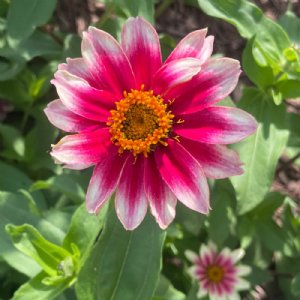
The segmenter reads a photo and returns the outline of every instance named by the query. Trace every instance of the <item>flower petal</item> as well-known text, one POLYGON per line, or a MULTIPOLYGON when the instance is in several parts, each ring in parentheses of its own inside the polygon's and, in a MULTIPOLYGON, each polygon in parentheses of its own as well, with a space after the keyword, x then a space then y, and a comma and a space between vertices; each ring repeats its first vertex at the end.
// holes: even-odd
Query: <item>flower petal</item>
POLYGON ((89 71, 88 67, 85 63, 83 59, 84 58, 78 58, 70 59, 72 58, 68 58, 66 59, 67 63, 63 63, 58 65, 58 70, 64 70, 71 74, 83 79, 89 83, 92 87, 97 87, 97 83, 92 76, 89 71))
POLYGON ((194 76, 200 72, 201 68, 199 60, 194 58, 185 58, 181 59, 177 59, 163 65, 157 72, 154 76, 153 81, 153 90, 156 95, 162 95, 166 93, 170 89, 178 85, 190 80, 194 76))
POLYGON ((237 249, 231 252, 231 256, 234 263, 236 263, 240 260, 245 256, 245 250, 240 248, 238 249, 237 249))
POLYGON ((128 157, 124 155, 120 156, 118 153, 118 147, 113 147, 115 148, 111 148, 106 157, 102 157, 101 161, 97 164, 95 168, 88 187, 86 198, 86 204, 87 210, 91 213, 96 213, 102 207, 112 194, 116 188, 120 178, 125 163, 128 157))
POLYGON ((66 167, 74 169, 81 169, 86 168, 90 166, 99 162, 102 158, 107 156, 112 150, 111 149, 116 147, 110 142, 110 134, 108 128, 104 128, 96 131, 88 132, 66 136, 60 140, 57 144, 52 146, 52 150, 50 154, 55 158, 57 162, 64 164, 66 167))
POLYGON ((217 145, 201 143, 196 141, 189 140, 182 137, 180 140, 182 145, 186 148, 195 159, 199 162, 202 167, 204 172, 207 177, 216 179, 225 178, 236 175, 240 175, 243 173, 242 164, 237 153, 233 150, 229 149, 223 145, 217 145))
POLYGON ((116 211, 119 219, 123 225, 125 229, 129 230, 133 230, 141 223, 144 218, 147 211, 147 201, 146 196, 144 190, 144 176, 140 174, 144 174, 144 157, 139 156, 136 160, 131 155, 126 162, 124 167, 118 188, 116 193, 115 200, 116 211))
POLYGON ((174 131, 179 135, 195 141, 212 144, 230 144, 235 143, 254 133, 257 127, 256 120, 251 115, 244 111, 238 108, 215 106, 217 107, 209 107, 199 112, 182 116, 184 123, 180 124, 174 124, 174 131))
POLYGON ((190 250, 187 250, 183 253, 185 253, 185 255, 190 262, 195 263, 196 263, 196 262, 199 258, 199 256, 194 252, 190 250))
POLYGON ((241 299, 238 293, 234 292, 231 294, 230 295, 227 299, 230 300, 240 300, 241 299))
POLYGON ((205 297, 206 295, 207 297, 208 292, 207 290, 201 287, 199 287, 199 289, 197 293, 197 298, 201 299, 205 297))
POLYGON ((245 276, 249 274, 251 272, 251 268, 248 266, 244 265, 240 265, 236 267, 237 271, 237 276, 245 276))
POLYGON ((85 62, 88 66, 91 74, 99 83, 101 89, 112 91, 117 96, 121 99, 124 91, 128 91, 132 88, 135 88, 135 80, 129 61, 118 42, 109 34, 93 27, 89 27, 88 31, 83 33, 82 50, 82 54, 85 62))
POLYGON ((56 86, 57 92, 61 100, 65 106, 73 112, 85 118, 93 120, 102 122, 106 122, 108 117, 110 114, 110 110, 114 108, 114 100, 116 100, 115 96, 110 93, 106 91, 96 89, 90 86, 85 80, 75 76, 63 70, 60 70, 55 73, 55 78, 51 82, 56 86))
POLYGON ((201 64, 205 63, 206 60, 211 56, 213 49, 213 43, 214 37, 212 36, 205 38, 207 33, 207 28, 203 29, 192 32, 182 39, 172 52, 166 60, 166 64, 172 60, 182 58, 193 57, 199 59, 201 64))
POLYGON ((248 290, 250 287, 250 283, 244 279, 240 278, 239 278, 236 284, 236 290, 240 291, 241 290, 248 290))
POLYGON ((162 177, 175 195, 184 205, 196 211, 207 214, 209 210, 209 188, 204 173, 199 164, 178 142, 169 139, 167 148, 157 148, 155 152, 156 165, 162 177))
POLYGON ((175 196, 160 176, 155 164, 153 156, 149 156, 145 161, 145 192, 149 201, 151 211, 157 222, 162 229, 165 229, 171 223, 175 216, 175 208, 177 201, 175 196))
POLYGON ((130 62, 136 78, 137 88, 144 84, 146 89, 150 89, 151 80, 156 71, 161 67, 162 63, 161 53, 159 39, 157 32, 151 24, 141 17, 129 18, 125 23, 122 30, 121 43, 122 47, 130 62))
POLYGON ((186 114, 196 112, 215 103, 229 95, 233 90, 237 84, 240 73, 240 65, 238 61, 230 58, 221 58, 210 60, 202 66, 200 73, 194 76, 192 80, 170 90, 166 96, 167 99, 175 99, 172 105, 172 112, 175 114, 186 114))
POLYGON ((100 127, 100 123, 87 119, 70 111, 62 102, 62 101, 58 99, 53 101, 48 104, 44 111, 48 118, 51 123, 58 128, 64 131, 69 132, 77 132, 93 130, 100 127))

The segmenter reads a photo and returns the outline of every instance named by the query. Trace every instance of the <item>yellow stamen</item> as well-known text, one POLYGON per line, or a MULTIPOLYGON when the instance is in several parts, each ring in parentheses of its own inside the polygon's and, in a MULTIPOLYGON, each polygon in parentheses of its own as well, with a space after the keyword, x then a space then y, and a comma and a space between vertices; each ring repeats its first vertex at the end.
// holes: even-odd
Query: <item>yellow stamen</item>
POLYGON ((210 265, 206 270, 206 275, 209 281, 216 283, 219 283, 224 277, 224 272, 223 268, 217 265, 210 265))
POLYGON ((174 115, 167 109, 168 105, 164 103, 164 101, 160 95, 154 95, 153 90, 144 91, 144 86, 142 85, 140 90, 133 89, 129 92, 123 91, 124 98, 118 102, 116 102, 116 109, 111 111, 111 115, 108 120, 107 124, 110 128, 111 139, 114 144, 119 147, 119 153, 122 153, 126 150, 131 151, 135 157, 142 152, 146 158, 149 152, 154 150, 155 146, 159 143, 165 146, 168 145, 166 141, 170 133, 173 122, 174 115))

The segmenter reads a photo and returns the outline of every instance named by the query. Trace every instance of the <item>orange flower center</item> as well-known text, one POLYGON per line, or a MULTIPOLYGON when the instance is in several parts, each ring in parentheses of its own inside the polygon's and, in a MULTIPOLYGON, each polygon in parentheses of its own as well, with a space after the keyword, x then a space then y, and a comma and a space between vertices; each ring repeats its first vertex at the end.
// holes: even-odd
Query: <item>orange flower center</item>
POLYGON ((111 111, 111 115, 108 120, 107 124, 110 128, 111 139, 114 144, 119 147, 119 153, 122 153, 126 150, 131 151, 135 157, 142 152, 146 158, 149 152, 154 150, 157 144, 167 145, 166 141, 169 135, 173 122, 174 115, 168 110, 168 106, 160 95, 154 95, 152 90, 144 91, 143 85, 140 90, 133 89, 129 92, 124 91, 124 98, 114 104, 116 104, 116 109, 111 111))
POLYGON ((223 268, 217 265, 210 265, 206 270, 206 275, 209 281, 216 283, 218 283, 222 280, 224 276, 224 272, 223 268))

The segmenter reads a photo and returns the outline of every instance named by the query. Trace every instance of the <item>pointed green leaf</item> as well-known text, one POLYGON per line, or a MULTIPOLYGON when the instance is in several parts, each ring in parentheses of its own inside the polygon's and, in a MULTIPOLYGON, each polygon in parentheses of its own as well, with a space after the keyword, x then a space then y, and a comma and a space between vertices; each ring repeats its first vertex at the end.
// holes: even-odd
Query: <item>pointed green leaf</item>
POLYGON ((76 292, 79 300, 99 299, 114 300, 149 300, 153 295, 158 278, 161 265, 161 253, 164 240, 165 234, 158 226, 149 214, 140 226, 135 231, 126 231, 116 216, 113 205, 111 206, 104 229, 92 252, 79 274, 78 280, 76 284, 76 292))
POLYGON ((22 252, 26 255, 32 258, 42 267, 45 272, 51 276, 56 276, 58 271, 58 265, 67 257, 72 255, 70 253, 61 247, 46 240, 33 226, 26 224, 20 226, 16 226, 9 224, 6 226, 6 230, 11 237, 16 248, 22 252))
POLYGON ((100 211, 98 215, 88 213, 86 207, 85 202, 74 212, 71 223, 70 228, 64 240, 63 245, 65 249, 71 250, 72 244, 76 244, 79 249, 81 253, 81 259, 80 264, 82 264, 90 252, 94 244, 97 237, 103 226, 105 217, 107 212, 108 205, 103 206, 100 211))
POLYGON ((56 297, 60 294, 67 288, 69 283, 67 282, 63 282, 59 284, 55 285, 45 285, 42 283, 45 278, 47 278, 48 274, 44 272, 41 272, 35 277, 24 284, 16 291, 12 299, 13 300, 31 300, 35 299, 42 300, 49 300, 56 299, 56 297))

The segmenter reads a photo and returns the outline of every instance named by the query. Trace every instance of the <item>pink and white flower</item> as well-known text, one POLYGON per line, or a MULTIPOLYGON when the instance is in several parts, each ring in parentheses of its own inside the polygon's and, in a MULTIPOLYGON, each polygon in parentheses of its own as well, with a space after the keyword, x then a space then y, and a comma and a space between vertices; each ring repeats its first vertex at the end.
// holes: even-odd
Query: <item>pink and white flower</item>
POLYGON ((239 291, 249 289, 251 284, 241 277, 247 275, 251 272, 250 267, 243 265, 237 265, 238 261, 243 257, 245 253, 243 249, 239 249, 232 251, 225 247, 219 254, 214 243, 210 242, 206 245, 201 245, 199 255, 189 250, 185 252, 186 256, 193 264, 193 266, 189 268, 189 274, 196 279, 199 285, 199 290, 197 295, 200 299, 208 295, 210 300, 240 300, 239 291))
POLYGON ((224 146, 241 140, 256 131, 256 121, 247 113, 237 108, 214 106, 217 102, 231 93, 237 83, 240 72, 239 61, 227 58, 210 59, 213 47, 213 36, 206 37, 207 29, 195 31, 184 37, 163 64, 158 36, 152 25, 140 17, 128 19, 124 24, 120 44, 108 33, 91 27, 83 34, 82 49, 82 58, 68 59, 66 64, 60 64, 52 82, 56 87, 59 97, 48 105, 45 112, 50 122, 60 129, 74 134, 66 136, 53 146, 51 154, 56 161, 71 169, 83 169, 95 165, 86 196, 86 204, 89 212, 96 213, 116 190, 115 203, 117 214, 124 227, 131 230, 137 227, 144 218, 149 204, 151 211, 161 228, 166 228, 174 218, 177 199, 190 208, 206 215, 209 210, 209 190, 206 177, 219 178, 242 174, 241 163, 236 153, 224 146))

